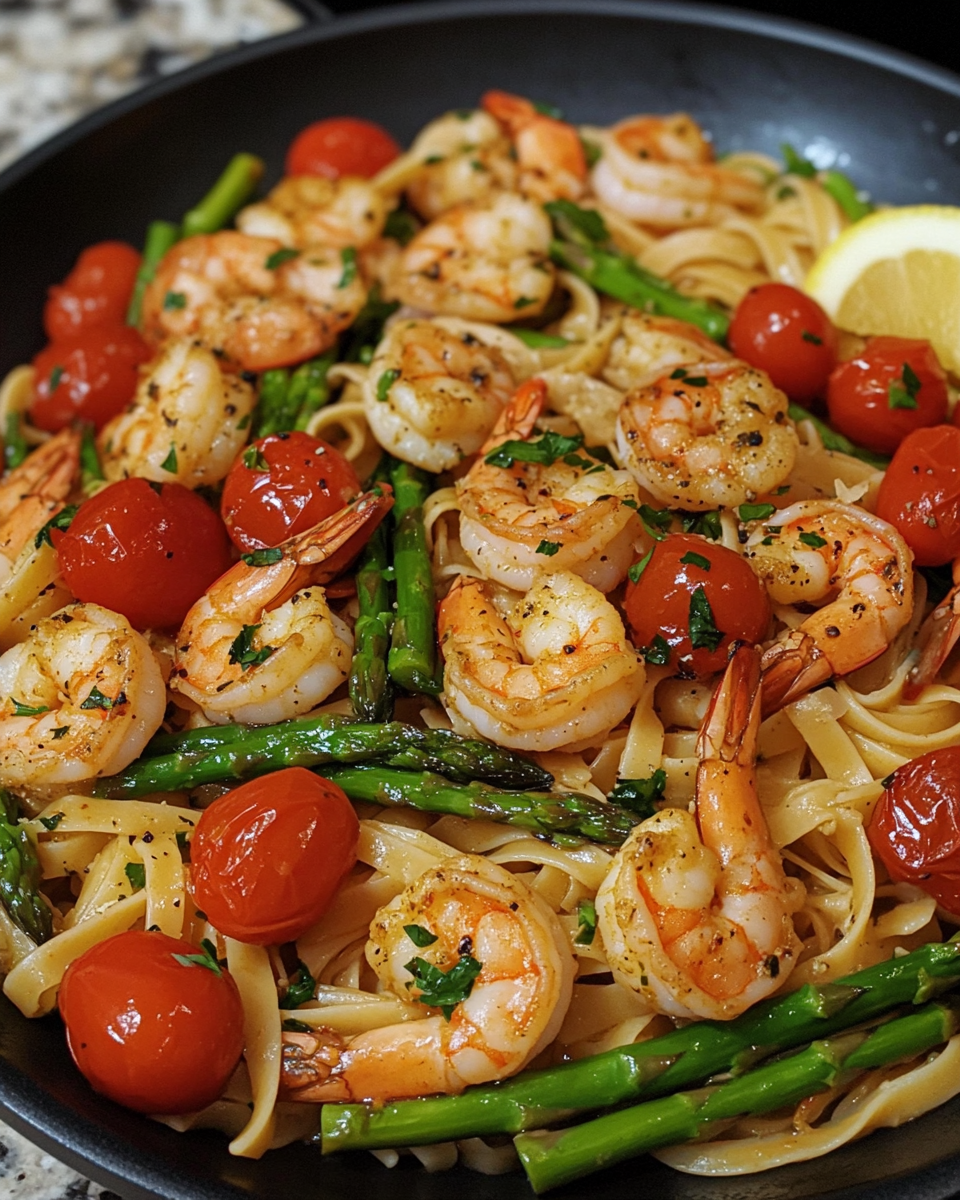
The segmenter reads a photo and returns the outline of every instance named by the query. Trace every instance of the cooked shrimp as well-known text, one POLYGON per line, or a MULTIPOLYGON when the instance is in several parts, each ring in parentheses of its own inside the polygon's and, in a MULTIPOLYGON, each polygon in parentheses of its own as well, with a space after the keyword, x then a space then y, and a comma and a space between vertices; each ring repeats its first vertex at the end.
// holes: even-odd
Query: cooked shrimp
POLYGON ((545 751, 561 747, 574 751, 596 743, 627 716, 642 691, 645 675, 642 660, 627 640, 620 615, 599 591, 572 572, 541 572, 523 597, 500 600, 506 612, 499 612, 492 586, 481 580, 460 576, 438 610, 439 637, 445 663, 443 703, 455 727, 478 733, 501 745, 529 751, 545 751))
POLYGON ((186 338, 168 340, 157 358, 144 368, 133 400, 126 410, 106 424, 97 439, 104 473, 110 482, 136 475, 159 483, 178 482, 190 488, 214 484, 225 478, 237 455, 247 441, 249 418, 257 400, 253 386, 237 375, 223 371, 214 353, 186 338))
POLYGON ((276 239, 286 246, 304 249, 322 246, 339 249, 347 247, 364 248, 381 235, 387 215, 386 201, 367 179, 348 177, 332 180, 317 176, 292 176, 283 179, 264 200, 242 209, 236 219, 237 228, 245 234, 276 239))
POLYGON ((170 682, 171 689, 196 704, 213 723, 242 722, 267 725, 302 714, 326 698, 348 676, 354 640, 348 626, 330 610, 322 586, 346 567, 392 505, 391 495, 372 491, 325 521, 281 545, 282 557, 261 567, 239 562, 218 579, 188 612, 177 638, 177 651, 170 682))
POLYGON ((541 206, 516 194, 504 192, 482 205, 465 205, 452 209, 423 228, 405 249, 391 287, 403 302, 428 312, 499 324, 537 315, 545 307, 553 289, 555 270, 549 258, 551 225, 541 206))
POLYGON ((492 465, 484 456, 508 442, 528 440, 547 399, 545 381, 535 377, 520 386, 472 468, 456 485, 460 509, 460 540, 465 551, 487 577, 516 590, 528 590, 549 553, 551 570, 570 570, 604 593, 610 591, 624 578, 634 557, 634 544, 641 529, 635 512, 640 500, 637 485, 626 471, 617 471, 579 449, 529 463, 515 458, 510 466, 492 465))
POLYGON ((712 148, 695 121, 687 114, 679 113, 668 116, 639 116, 628 118, 599 135, 602 155, 591 173, 592 187, 603 204, 640 224, 669 228, 715 223, 740 211, 758 212, 764 203, 764 188, 758 178, 714 164, 712 148))
POLYGON ((161 671, 146 640, 121 616, 92 603, 74 603, 36 622, 28 637, 0 657, 0 786, 44 791, 59 785, 75 786, 123 769, 138 756, 163 720, 166 698, 161 671))
POLYGON ((20 552, 51 517, 63 507, 78 479, 81 439, 79 432, 66 428, 32 451, 20 465, 9 472, 0 485, 0 582, 9 575, 9 569, 20 552))
POLYGON ((517 165, 511 155, 511 146, 496 120, 485 112, 475 110, 446 114, 426 126, 414 140, 409 157, 421 160, 422 166, 407 188, 407 196, 412 207, 425 219, 432 220, 450 209, 469 202, 486 203, 498 192, 515 190, 517 165))
POLYGON ((500 350, 481 341, 477 334, 440 321, 409 320, 395 322, 387 331, 372 360, 364 388, 364 405, 368 422, 379 445, 398 458, 434 472, 450 469, 483 445, 515 387, 514 375, 500 350))
POLYGON ((384 986, 407 1001, 419 998, 432 1015, 343 1038, 328 1030, 306 1033, 285 1033, 281 1097, 309 1101, 380 1101, 438 1093, 457 1094, 469 1085, 505 1078, 519 1071, 556 1036, 571 999, 575 960, 553 910, 522 881, 503 867, 474 854, 461 854, 429 870, 374 916, 365 955, 384 986), (458 996, 432 1003, 423 978, 410 970, 420 961, 448 976, 459 969, 467 980, 458 996), (424 947, 424 936, 413 942, 409 932, 414 926, 436 940, 424 947))
POLYGON ((623 315, 618 332, 612 343, 601 373, 604 379, 622 391, 647 386, 670 374, 675 368, 698 363, 715 363, 729 359, 730 355, 695 326, 673 318, 629 311, 623 315))
POLYGON ((493 90, 482 96, 482 107, 502 125, 512 138, 520 171, 518 185, 521 192, 530 198, 542 202, 562 198, 576 200, 585 190, 587 167, 583 146, 577 130, 566 122, 539 112, 529 100, 509 93, 493 90))
POLYGON ((953 586, 939 604, 928 614, 918 632, 917 641, 918 658, 907 674, 903 691, 903 699, 908 702, 917 698, 924 688, 935 680, 947 658, 960 638, 960 557, 954 561, 952 570, 953 586))
POLYGON ((773 845, 758 797, 755 764, 760 713, 759 658, 753 647, 741 647, 734 655, 709 708, 699 735, 695 817, 684 808, 667 808, 639 824, 622 847, 596 898, 598 926, 612 971, 619 982, 648 998, 653 1009, 674 1017, 730 1019, 782 986, 795 964, 800 944, 790 918, 803 902, 803 886, 784 875, 779 854, 773 845))
POLYGON ((316 247, 274 266, 267 265, 283 244, 279 239, 259 237, 233 231, 184 238, 165 255, 143 297, 143 333, 154 344, 171 337, 192 338, 218 354, 225 366, 255 371, 298 363, 329 348, 341 331, 350 325, 366 301, 367 291, 359 272, 344 260, 342 251, 316 247))
POLYGON ((641 484, 660 502, 671 507, 696 511, 737 505, 774 490, 790 475, 799 441, 787 414, 788 400, 765 373, 736 360, 717 363, 699 363, 689 370, 681 368, 647 386, 630 391, 624 399, 617 422, 617 444, 624 464, 641 484))
POLYGON ((762 657, 764 713, 774 711, 835 675, 845 675, 879 656, 911 617, 913 606, 912 554, 896 528, 863 509, 834 501, 803 500, 777 512, 775 525, 758 523, 745 544, 744 553, 776 605, 820 605, 795 628, 784 632, 762 657))

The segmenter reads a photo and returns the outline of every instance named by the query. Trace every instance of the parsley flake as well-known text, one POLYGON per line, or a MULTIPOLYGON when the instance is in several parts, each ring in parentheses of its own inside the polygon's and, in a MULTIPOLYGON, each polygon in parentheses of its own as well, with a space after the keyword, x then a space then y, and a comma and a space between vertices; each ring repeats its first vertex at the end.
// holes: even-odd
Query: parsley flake
POLYGON ((536 553, 548 556, 554 556, 562 547, 562 543, 549 541, 550 540, 542 539, 536 549, 536 553))
POLYGON ((632 583, 637 584, 644 571, 651 561, 653 549, 651 548, 644 557, 630 567, 628 571, 628 577, 632 583))
POLYGON ((342 273, 340 279, 336 285, 338 289, 344 289, 354 282, 357 276, 357 256, 355 248, 351 247, 346 247, 341 250, 342 273))
POLYGON ((44 705, 36 706, 30 706, 20 702, 11 696, 10 699, 14 709, 13 715, 26 717, 39 715, 46 712, 50 711, 49 706, 44 705))
POLYGON ((259 549, 241 555, 242 560, 247 566, 258 567, 268 566, 280 561, 283 557, 283 550, 277 547, 259 549))
POLYGON ((811 178, 816 174, 816 168, 813 163, 801 156, 790 143, 781 143, 781 149, 784 159, 786 173, 794 174, 802 177, 811 178))
POLYGON ((264 267, 269 270, 275 270, 283 264, 296 258, 301 254, 300 250, 290 247, 282 247, 269 255, 264 262, 264 267))
POLYGON ((126 864, 124 872, 134 892, 144 889, 146 881, 145 876, 145 864, 141 862, 139 863, 131 862, 126 864))
POLYGON ((525 296, 520 296, 514 303, 513 307, 517 310, 527 307, 536 303, 536 299, 525 296))
POLYGON ((64 368, 57 364, 52 370, 49 379, 49 391, 51 392, 55 390, 59 384, 64 374, 64 368))
POLYGON ((672 524, 673 514, 669 509, 654 510, 649 504, 642 504, 638 511, 642 522, 648 534, 658 541, 663 541, 672 524))
POLYGON ((760 504, 744 504, 740 505, 737 511, 741 521, 746 522, 757 520, 765 520, 776 512, 775 505, 768 503, 762 503, 760 504))
POLYGON ((823 339, 810 331, 804 329, 801 333, 802 340, 811 344, 819 346, 823 344, 823 339))
POLYGON ((918 408, 917 396, 922 383, 907 361, 903 365, 901 377, 891 382, 888 388, 888 408, 893 409, 905 409, 914 410, 918 408))
POLYGON ((583 435, 568 437, 549 430, 538 438, 531 440, 507 440, 486 455, 484 462, 498 468, 509 469, 518 461, 548 466, 581 448, 584 441, 583 435))
POLYGON ((599 144, 589 139, 581 137, 580 140, 587 166, 589 170, 599 161, 602 156, 602 149, 599 144))
POLYGON ((725 636, 723 632, 717 629, 712 609, 703 587, 701 586, 694 590, 691 596, 689 611, 689 632, 692 645, 694 649, 704 648, 714 652, 725 636))
POLYGON ((663 796, 666 785, 666 771, 658 767, 649 778, 619 780, 607 797, 608 801, 637 814, 644 819, 655 814, 657 810, 655 805, 663 796))
POLYGON ((579 900, 577 911, 578 929, 573 941, 577 945, 591 945, 595 939, 597 920, 595 902, 589 899, 579 900))
POLYGON ((175 443, 171 443, 169 452, 164 461, 160 464, 160 468, 170 473, 176 473, 178 468, 176 449, 175 443))
POLYGON ((662 666, 669 662, 671 647, 664 637, 658 633, 654 637, 650 645, 642 650, 643 656, 646 662, 652 665, 662 666))
POLYGON ((404 247, 411 241, 418 231, 419 225, 413 214, 407 208, 399 207, 388 214, 383 232, 383 236, 394 240, 404 247))
POLYGON ((222 976, 222 969, 216 955, 216 948, 210 940, 205 938, 201 941, 202 952, 190 955, 175 954, 171 955, 177 962, 186 967, 195 966, 202 967, 211 971, 218 976, 222 976))
POLYGON ((124 692, 120 691, 116 698, 111 698, 103 694, 95 685, 80 706, 81 710, 93 710, 97 709, 108 711, 126 704, 127 698, 124 692))
POLYGON ((376 390, 376 397, 379 402, 386 402, 389 391, 394 382, 399 378, 401 373, 398 368, 389 368, 382 373, 377 381, 376 390))
POLYGON ((180 292, 169 291, 165 295, 162 306, 164 310, 181 310, 185 308, 187 303, 187 298, 185 294, 180 292))
POLYGON ((261 624, 254 625, 245 625, 232 643, 229 652, 229 663, 235 665, 240 665, 244 672, 265 662, 275 650, 273 646, 265 646, 258 650, 253 649, 253 639, 261 624))
POLYGON ((695 552, 691 551, 683 555, 680 560, 681 564, 695 566, 702 570, 707 571, 711 570, 711 563, 709 559, 695 552))
POLYGON ((681 518, 681 525, 684 533, 695 533, 714 541, 719 540, 722 534, 720 515, 718 509, 700 513, 682 513, 681 518))
POLYGON ((815 533, 811 532, 803 532, 799 534, 800 542, 812 548, 817 549, 827 545, 827 540, 815 533))
POLYGON ((282 1001, 282 1006, 286 1008, 295 1008, 314 999, 316 991, 316 981, 306 965, 299 959, 297 969, 289 980, 287 988, 282 1001))
POLYGON ((474 982, 482 969, 482 964, 470 955, 462 955, 454 966, 446 972, 421 957, 415 957, 403 967, 414 977, 407 985, 407 989, 418 988, 420 993, 416 998, 425 1005, 439 1008, 448 1022, 455 1007, 470 995, 474 982))
POLYGON ((34 538, 34 548, 38 549, 45 543, 53 548, 52 534, 53 530, 65 531, 70 525, 78 510, 78 505, 67 505, 43 525, 34 538))
POLYGON ((433 944, 438 940, 437 936, 425 928, 415 924, 410 924, 403 927, 404 931, 417 948, 424 948, 433 944))
POLYGON ((243 466, 252 470, 269 472, 270 466, 260 448, 255 444, 249 446, 243 451, 242 458, 243 466))
POLYGON ((63 726, 61 727, 55 727, 51 732, 54 740, 59 740, 65 736, 69 731, 70 727, 68 726, 63 726))
POLYGON ((291 1032, 310 1033, 314 1031, 311 1026, 303 1021, 291 1018, 283 1019, 282 1026, 283 1032, 291 1032))
POLYGON ((57 812, 48 817, 39 817, 41 824, 49 831, 55 830, 60 823, 65 818, 65 813, 61 812, 57 812))

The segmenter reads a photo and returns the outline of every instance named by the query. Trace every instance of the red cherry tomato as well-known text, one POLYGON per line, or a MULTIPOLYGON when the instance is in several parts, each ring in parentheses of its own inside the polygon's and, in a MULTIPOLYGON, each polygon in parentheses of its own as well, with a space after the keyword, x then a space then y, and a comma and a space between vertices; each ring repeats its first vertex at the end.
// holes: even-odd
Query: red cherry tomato
POLYGON ((131 478, 113 483, 82 504, 68 530, 52 534, 64 580, 77 599, 97 603, 123 614, 138 629, 179 627, 191 606, 231 564, 231 546, 221 519, 197 494, 177 483, 153 484, 142 478, 131 478))
POLYGON ((359 824, 352 805, 339 787, 305 769, 294 767, 255 779, 214 801, 202 814, 191 843, 192 881, 197 904, 221 934, 253 944, 277 944, 296 939, 317 921, 331 903, 342 879, 356 862, 359 824))
POLYGON ((357 176, 371 178, 401 154, 401 148, 385 130, 375 123, 352 117, 339 117, 318 121, 308 126, 295 137, 288 150, 286 158, 286 174, 291 175, 312 175, 335 179, 345 176, 357 176))
POLYGON ((747 562, 738 553, 695 535, 672 534, 655 544, 651 557, 636 582, 631 579, 627 584, 624 606, 635 644, 647 648, 650 661, 663 660, 669 647, 668 662, 679 676, 703 678, 725 667, 732 642, 756 643, 764 637, 771 619, 771 608, 766 592, 747 562))
POLYGON ((106 324, 118 325, 124 323, 141 258, 140 254, 132 247, 123 242, 109 241, 91 246, 82 252, 75 265, 62 284, 51 286, 43 317, 45 333, 52 342, 68 339, 97 325, 106 324))
POLYGON ((827 388, 827 404, 831 426, 858 444, 881 454, 892 454, 906 435, 916 429, 941 423, 947 420, 948 396, 946 376, 930 344, 923 340, 892 337, 876 337, 869 340, 861 353, 836 367, 830 375, 827 388))
POLYGON ((795 288, 783 283, 766 283, 751 289, 738 306, 729 329, 728 341, 735 355, 752 365, 767 372, 774 384, 795 401, 807 401, 822 394, 836 359, 837 333, 828 316, 812 298, 795 288))
POLYGON ((70 339, 52 342, 33 359, 36 374, 35 397, 30 408, 30 419, 41 429, 55 433, 77 419, 92 422, 98 429, 124 409, 134 395, 138 377, 138 366, 152 357, 153 352, 137 330, 124 325, 98 325, 70 339))
POLYGON ((896 451, 882 481, 877 498, 877 515, 894 525, 901 533, 913 552, 917 566, 936 566, 952 562, 960 553, 960 429, 953 425, 937 425, 911 432, 896 451))
POLYGON ((139 1112, 172 1114, 199 1110, 219 1098, 236 1066, 243 1050, 243 1011, 237 986, 228 972, 195 963, 181 963, 176 956, 197 956, 201 953, 191 943, 157 932, 127 931, 97 944, 68 966, 57 998, 73 1060, 95 1090, 139 1112))
POLYGON ((952 915, 960 917, 960 746, 950 746, 920 755, 893 773, 874 810, 868 830, 868 838, 874 851, 886 867, 892 879, 913 883, 931 895, 952 915))
POLYGON ((221 502, 221 513, 233 542, 243 551, 276 546, 288 538, 306 530, 339 510, 360 492, 360 482, 350 463, 328 443, 301 431, 266 436, 246 449, 236 461, 226 479, 221 502))

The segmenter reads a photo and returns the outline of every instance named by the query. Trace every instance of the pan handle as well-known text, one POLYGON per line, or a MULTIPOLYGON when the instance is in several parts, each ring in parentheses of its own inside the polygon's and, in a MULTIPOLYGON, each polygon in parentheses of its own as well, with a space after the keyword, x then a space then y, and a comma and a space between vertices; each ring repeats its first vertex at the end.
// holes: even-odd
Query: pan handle
POLYGON ((288 7, 300 13, 304 18, 306 25, 329 23, 334 17, 334 12, 319 0, 283 0, 288 7))

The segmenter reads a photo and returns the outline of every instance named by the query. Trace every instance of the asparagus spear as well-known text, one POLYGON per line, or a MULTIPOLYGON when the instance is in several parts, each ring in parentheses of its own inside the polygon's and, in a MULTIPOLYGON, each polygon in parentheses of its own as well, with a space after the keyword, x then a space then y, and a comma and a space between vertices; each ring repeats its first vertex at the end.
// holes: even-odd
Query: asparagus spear
MULTIPOLYGON (((381 522, 364 548, 357 565, 356 578, 359 612, 355 627, 355 646, 348 686, 350 698, 357 717, 366 721, 388 721, 393 715, 394 688, 387 667, 393 616, 391 589, 386 573, 389 568, 389 555, 387 522, 381 522)), ((389 461, 374 474, 373 483, 388 478, 389 461)))
POLYGON ((394 554, 397 600, 388 665, 389 674, 398 685, 408 691, 436 696, 441 690, 437 661, 435 599, 430 560, 427 552, 423 518, 423 504, 428 493, 427 475, 406 463, 397 463, 391 471, 395 500, 393 511, 395 525, 394 554))
POLYGON ((80 453, 81 489, 84 495, 90 495, 105 478, 96 445, 96 429, 92 424, 86 423, 83 426, 80 453))
POLYGON ((576 793, 525 792, 500 790, 475 780, 459 786, 436 774, 393 768, 392 763, 402 755, 392 757, 390 766, 365 768, 347 766, 325 769, 324 776, 339 785, 350 799, 388 806, 409 807, 471 819, 483 819, 525 828, 546 836, 566 835, 614 845, 622 843, 638 821, 631 815, 604 802, 576 793))
POLYGON ((33 844, 26 830, 18 824, 19 808, 17 799, 5 789, 0 789, 0 900, 10 917, 20 929, 39 944, 52 936, 51 911, 38 892, 39 868, 33 844))
POLYGON ((293 374, 290 387, 290 406, 293 410, 293 423, 290 428, 298 430, 305 430, 314 414, 328 403, 330 396, 330 387, 327 381, 329 370, 337 360, 338 350, 335 346, 324 354, 301 365, 293 374))
POLYGON ((227 224, 252 194, 263 175, 265 167, 262 159, 247 153, 238 153, 230 161, 211 189, 200 202, 185 214, 182 225, 182 237, 216 232, 227 224))
POLYGON ((921 1003, 960 981, 960 940, 929 944, 907 955, 874 966, 830 984, 810 985, 761 1003, 730 1022, 700 1021, 653 1039, 552 1068, 524 1073, 502 1083, 471 1088, 461 1095, 401 1101, 371 1109, 363 1105, 325 1105, 322 1115, 323 1152, 345 1149, 370 1149, 446 1141, 469 1136, 516 1132, 538 1128, 577 1113, 663 1095, 697 1085, 721 1071, 741 1072, 763 1057, 868 1021, 902 1004, 921 1003))
POLYGON ((254 429, 254 441, 280 431, 290 376, 288 368, 275 368, 263 372, 259 381, 259 390, 254 429))
MULTIPOLYGON (((290 766, 314 767, 330 763, 371 762, 426 771, 442 771, 448 776, 466 781, 484 778, 507 787, 549 787, 553 777, 532 761, 489 743, 465 738, 446 730, 424 730, 397 722, 374 724, 353 722, 348 718, 325 715, 263 727, 225 726, 214 730, 198 730, 159 742, 166 752, 154 758, 142 758, 120 773, 97 781, 94 794, 104 797, 129 798, 156 792, 188 790, 207 783, 249 778, 290 766)), ((373 771, 374 781, 390 774, 378 767, 373 771)), ((456 791, 458 786, 443 778, 444 787, 456 791)))
POLYGON ((891 462, 888 456, 881 455, 857 445, 833 429, 819 418, 798 404, 790 402, 787 413, 794 422, 811 421, 819 435, 825 449, 840 452, 860 459, 883 470, 891 462))
POLYGON ((770 1062, 725 1083, 693 1091, 681 1092, 613 1113, 562 1131, 522 1133, 515 1140, 516 1151, 537 1194, 650 1150, 695 1139, 713 1122, 766 1113, 796 1103, 869 1069, 911 1059, 946 1042, 960 1027, 956 1006, 937 1002, 883 1024, 875 1030, 847 1033, 814 1042, 804 1050, 770 1062))
POLYGON ((158 220, 150 223, 147 230, 141 264, 138 270, 126 318, 127 324, 136 327, 140 324, 143 296, 147 286, 154 278, 158 265, 166 253, 181 237, 180 226, 164 220, 158 220))
POLYGON ((3 443, 3 466, 5 470, 11 470, 22 463, 25 459, 29 451, 22 429, 21 413, 15 411, 11 411, 6 414, 3 443))
POLYGON ((718 343, 725 339, 730 319, 720 308, 706 301, 683 296, 664 280, 643 268, 631 258, 611 247, 606 227, 599 213, 582 209, 567 199, 548 202, 544 207, 554 222, 558 235, 551 243, 551 256, 555 262, 579 275, 596 289, 636 308, 686 321, 696 326, 718 343))

